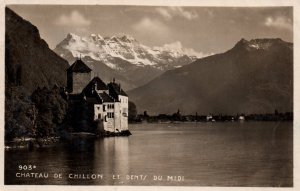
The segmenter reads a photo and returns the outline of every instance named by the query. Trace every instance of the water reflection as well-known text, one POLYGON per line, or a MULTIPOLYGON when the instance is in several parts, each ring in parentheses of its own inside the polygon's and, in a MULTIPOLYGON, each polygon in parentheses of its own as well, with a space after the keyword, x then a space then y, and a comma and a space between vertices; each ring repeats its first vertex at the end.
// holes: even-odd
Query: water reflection
POLYGON ((111 137, 103 139, 97 140, 95 142, 94 161, 93 161, 95 166, 97 170, 105 175, 104 183, 107 184, 119 184, 123 183, 119 180, 113 179, 112 178, 113 175, 122 174, 127 174, 128 172, 128 159, 129 161, 128 154, 129 148, 128 141, 128 137, 111 137))
POLYGON ((67 184, 123 184, 118 180, 113 180, 112 177, 115 174, 128 174, 128 137, 109 137, 111 138, 99 139, 75 138, 65 145, 67 153, 66 153, 64 161, 64 166, 68 168, 65 173, 67 178, 67 184), (97 178, 93 177, 97 176, 97 178))
POLYGON ((83 183, 86 184, 92 184, 96 183, 95 180, 88 178, 87 180, 86 176, 92 174, 93 169, 95 168, 94 163, 94 152, 95 148, 94 143, 94 139, 92 138, 76 137, 68 142, 65 146, 66 155, 64 161, 63 159, 64 165, 67 169, 64 176, 67 178, 67 184, 77 184, 82 181, 77 181, 83 179, 84 179, 83 183))
POLYGON ((60 143, 53 147, 33 150, 32 152, 24 151, 5 151, 5 184, 63 184, 92 185, 148 185, 213 186, 293 186, 293 132, 292 123, 200 123, 198 124, 140 124, 130 127, 133 135, 129 137, 113 137, 98 139, 78 137, 64 143, 60 143), (15 174, 20 164, 34 164, 38 167, 35 172, 62 173, 62 178, 58 179, 51 178, 47 179, 16 178, 15 174), (147 175, 150 177, 144 181, 126 179, 125 175, 147 175), (185 182, 171 182, 164 179, 168 176, 184 176, 185 182), (152 175, 164 176, 163 181, 153 181, 152 175), (81 178, 90 176, 94 175, 103 175, 103 178, 81 178), (121 179, 113 179, 112 175, 120 175, 121 179), (82 176, 76 180, 73 175, 82 176))

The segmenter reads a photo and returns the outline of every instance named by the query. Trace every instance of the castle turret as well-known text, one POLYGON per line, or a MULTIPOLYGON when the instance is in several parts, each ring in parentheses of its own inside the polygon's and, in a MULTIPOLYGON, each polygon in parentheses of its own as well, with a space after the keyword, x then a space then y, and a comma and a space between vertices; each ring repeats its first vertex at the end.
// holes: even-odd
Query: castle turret
POLYGON ((67 70, 67 90, 69 93, 76 94, 81 93, 84 87, 90 82, 91 78, 91 71, 92 71, 81 59, 77 59, 67 70))

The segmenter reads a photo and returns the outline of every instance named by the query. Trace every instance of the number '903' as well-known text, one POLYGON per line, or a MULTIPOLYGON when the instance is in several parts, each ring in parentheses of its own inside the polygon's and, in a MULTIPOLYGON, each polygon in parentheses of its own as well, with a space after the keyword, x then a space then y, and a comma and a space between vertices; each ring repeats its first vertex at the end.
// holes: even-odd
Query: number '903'
POLYGON ((29 171, 34 169, 37 167, 34 165, 19 165, 18 168, 20 171, 24 171, 29 170, 29 171))

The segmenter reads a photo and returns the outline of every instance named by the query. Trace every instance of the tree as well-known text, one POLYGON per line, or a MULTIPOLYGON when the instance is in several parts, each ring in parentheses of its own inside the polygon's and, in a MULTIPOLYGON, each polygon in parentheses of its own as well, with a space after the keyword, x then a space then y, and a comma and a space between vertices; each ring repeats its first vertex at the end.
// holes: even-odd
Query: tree
POLYGON ((53 89, 49 90, 46 88, 37 88, 32 94, 31 98, 32 100, 35 104, 38 111, 37 120, 36 125, 37 123, 37 131, 36 133, 38 137, 44 137, 57 135, 59 126, 62 125, 63 122, 66 116, 67 108, 67 102, 62 96, 58 87, 56 85, 53 89))
POLYGON ((129 101, 129 105, 128 108, 129 106, 128 110, 129 116, 129 120, 132 120, 136 118, 137 114, 137 109, 135 103, 131 101, 129 101))
POLYGON ((179 109, 178 108, 177 112, 172 115, 172 120, 177 121, 181 121, 182 120, 182 116, 179 109))
POLYGON ((29 96, 27 95, 25 90, 19 87, 7 87, 5 91, 5 97, 6 95, 5 102, 5 140, 8 141, 13 139, 17 137, 34 137, 36 132, 36 128, 35 124, 36 118, 36 113, 37 111, 35 105, 31 101, 29 96))

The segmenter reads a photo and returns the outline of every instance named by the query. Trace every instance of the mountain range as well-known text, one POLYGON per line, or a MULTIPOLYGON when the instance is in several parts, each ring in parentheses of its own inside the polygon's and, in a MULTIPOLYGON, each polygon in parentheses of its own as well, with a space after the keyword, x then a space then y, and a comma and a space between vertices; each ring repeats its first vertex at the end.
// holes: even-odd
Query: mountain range
POLYGON ((21 115, 16 111, 19 106, 12 104, 22 103, 24 108, 31 108, 29 95, 38 87, 66 86, 66 69, 74 62, 75 58, 81 56, 84 62, 90 66, 105 82, 109 82, 114 77, 121 82, 123 88, 132 91, 127 91, 130 100, 136 104, 139 113, 146 111, 150 114, 173 113, 179 109, 186 114, 192 114, 198 111, 198 114, 219 113, 262 113, 278 111, 282 112, 293 111, 293 44, 279 39, 254 39, 249 41, 242 39, 232 48, 226 52, 198 59, 194 56, 178 51, 171 51, 162 47, 150 48, 143 45, 128 35, 122 35, 103 38, 99 35, 91 35, 87 37, 80 37, 70 33, 62 42, 58 44, 54 51, 50 50, 46 42, 40 37, 38 29, 29 22, 23 19, 6 7, 5 55, 5 72, 6 118, 16 120, 15 114, 21 115))
POLYGON ((199 59, 192 63, 177 69, 170 70, 146 84, 140 87, 128 92, 130 99, 135 102, 140 112, 146 111, 151 114, 170 113, 175 112, 179 109, 186 114, 192 114, 196 112, 199 114, 206 114, 210 113, 217 114, 256 113, 274 112, 276 110, 283 112, 293 111, 293 44, 279 39, 255 39, 248 41, 242 38, 233 48, 223 53, 214 55, 199 59))
POLYGON ((73 63, 76 57, 80 57, 91 68, 92 68, 95 74, 101 76, 106 81, 110 81, 113 77, 118 80, 122 81, 124 89, 128 90, 142 85, 150 81, 164 72, 171 69, 177 68, 190 63, 198 58, 194 55, 187 55, 182 49, 172 50, 166 47, 157 47, 151 48, 142 44, 132 37, 128 35, 123 34, 110 37, 103 37, 98 34, 92 34, 88 36, 82 37, 72 33, 69 33, 66 38, 59 43, 54 50, 59 55, 71 64, 73 63))

